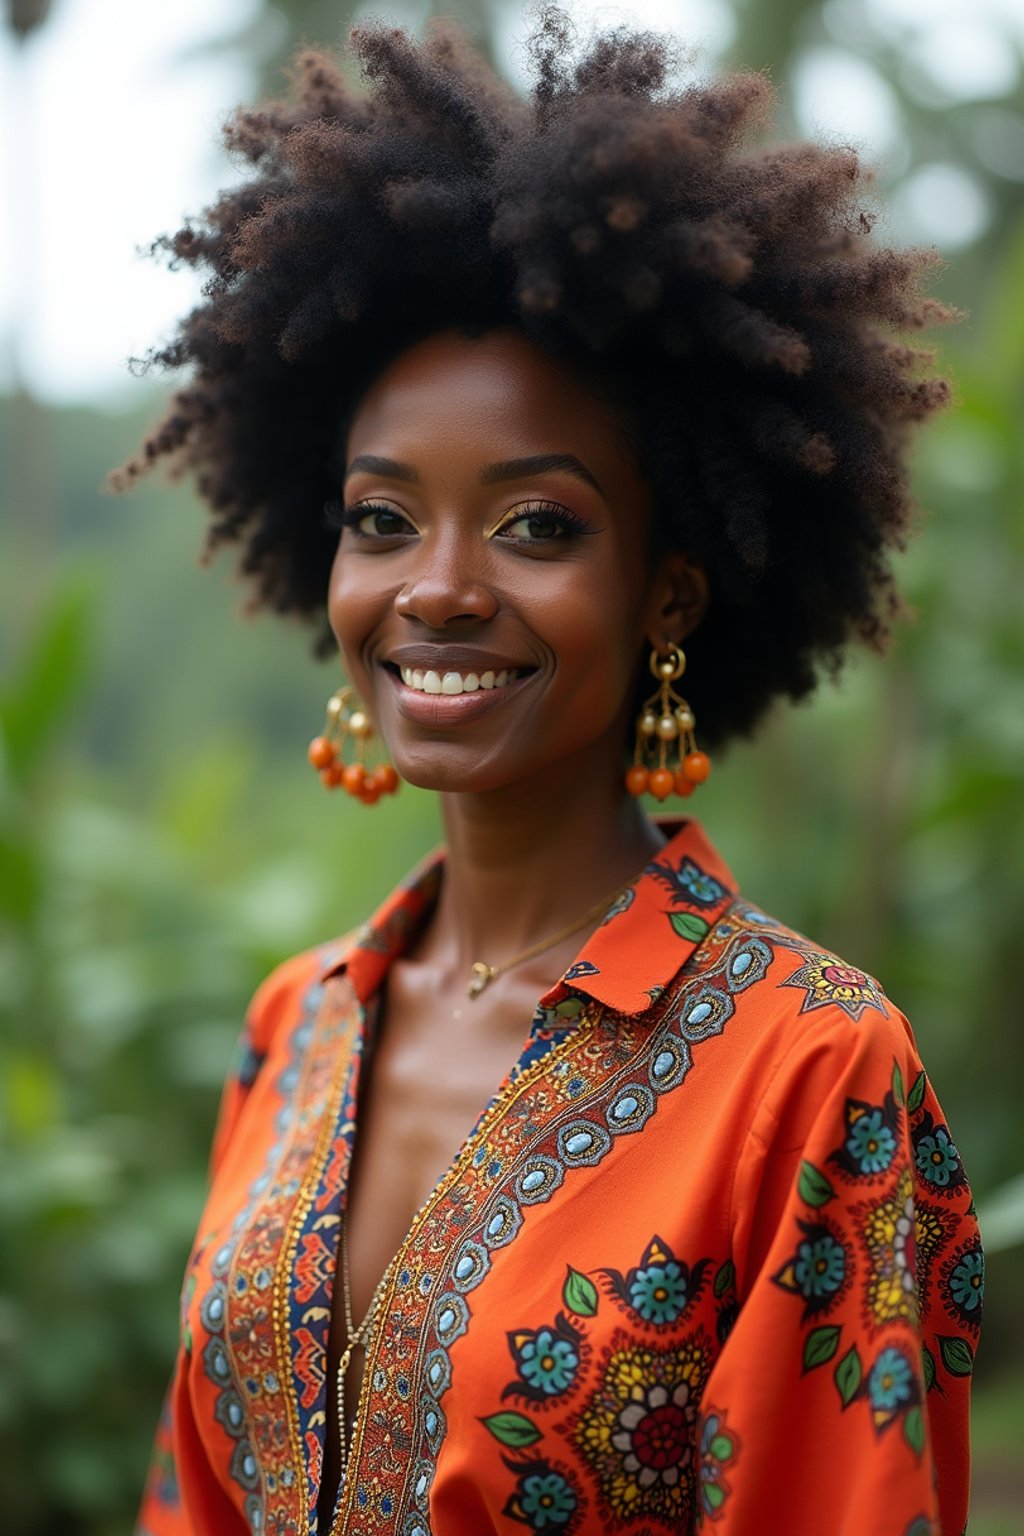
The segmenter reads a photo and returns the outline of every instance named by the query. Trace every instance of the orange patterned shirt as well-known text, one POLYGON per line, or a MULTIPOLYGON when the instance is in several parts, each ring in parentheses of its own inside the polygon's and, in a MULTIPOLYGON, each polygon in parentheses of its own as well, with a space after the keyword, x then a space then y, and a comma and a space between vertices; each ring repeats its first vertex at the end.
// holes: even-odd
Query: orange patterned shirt
MULTIPOLYGON (((738 897, 731 875, 695 823, 687 820, 608 913, 565 976, 540 1000, 521 1054, 412 1226, 391 1270, 366 1366, 356 1427, 332 1529, 347 1536, 585 1536, 784 1531, 790 1536, 960 1536, 967 1517, 969 1383, 981 1314, 984 1259, 960 1155, 922 1068, 908 1024, 874 981, 738 897)), ((325 1420, 325 1364, 338 1229, 354 1135, 360 1068, 372 1038, 383 979, 435 903, 444 862, 438 855, 397 890, 353 941, 289 960, 260 987, 249 1014, 242 1063, 227 1085, 214 1151, 211 1190, 183 1290, 181 1345, 138 1529, 153 1536, 303 1536, 314 1533, 325 1420)))

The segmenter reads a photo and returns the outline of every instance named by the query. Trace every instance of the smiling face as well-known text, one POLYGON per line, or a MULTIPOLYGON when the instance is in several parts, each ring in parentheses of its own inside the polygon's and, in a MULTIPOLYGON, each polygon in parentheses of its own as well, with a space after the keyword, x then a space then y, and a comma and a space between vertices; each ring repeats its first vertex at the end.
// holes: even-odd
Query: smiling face
POLYGON ((581 770, 620 776, 636 666, 646 644, 678 639, 694 621, 683 556, 670 557, 652 571, 646 550, 652 508, 650 490, 623 441, 620 419, 577 375, 515 331, 494 331, 473 339, 452 331, 433 336, 406 351, 374 381, 354 416, 347 444, 343 529, 330 580, 329 613, 347 674, 365 700, 400 774, 414 784, 446 791, 480 791, 581 770))

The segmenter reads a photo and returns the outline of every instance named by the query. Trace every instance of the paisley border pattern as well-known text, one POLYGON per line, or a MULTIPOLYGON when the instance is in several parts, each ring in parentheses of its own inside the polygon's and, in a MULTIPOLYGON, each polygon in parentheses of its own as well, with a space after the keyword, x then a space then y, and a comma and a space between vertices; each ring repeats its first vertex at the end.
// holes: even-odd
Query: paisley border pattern
POLYGON ((382 1305, 383 1321, 367 1364, 350 1464, 355 1471, 340 1507, 340 1525, 354 1536, 372 1536, 386 1510, 403 1536, 430 1536, 429 1495, 446 1428, 443 1399, 451 1380, 450 1347, 468 1328, 469 1310, 464 1298, 487 1277, 495 1253, 514 1240, 522 1224, 524 1206, 545 1202, 576 1168, 593 1168, 612 1152, 618 1137, 638 1132, 656 1110, 659 1097, 679 1086, 693 1066, 693 1048, 721 1033, 735 1010, 734 996, 762 979, 773 957, 770 945, 744 927, 724 919, 707 935, 682 972, 681 984, 665 994, 655 1016, 626 1017, 584 998, 573 1030, 508 1086, 490 1108, 411 1233, 382 1305), (414 1384, 407 1397, 400 1397, 393 1384, 399 1371, 414 1384), (369 1381, 374 1389, 374 1411, 367 1419, 369 1381), (608 1052, 616 1055, 617 1069, 608 1070, 608 1052))

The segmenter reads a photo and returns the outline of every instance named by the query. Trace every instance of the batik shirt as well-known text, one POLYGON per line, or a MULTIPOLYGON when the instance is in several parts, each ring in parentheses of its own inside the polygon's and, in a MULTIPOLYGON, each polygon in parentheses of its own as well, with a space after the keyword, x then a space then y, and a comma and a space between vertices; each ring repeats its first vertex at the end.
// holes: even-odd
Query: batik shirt
MULTIPOLYGON (((391 1269, 365 1366, 360 1408, 331 1529, 346 1536, 579 1536, 786 1532, 786 1536, 959 1536, 966 1522, 969 1384, 981 1312, 983 1257, 961 1158, 919 1059, 909 1026, 875 981, 740 898, 725 866, 692 821, 682 823, 537 1007, 521 1054, 413 1224, 391 1269)), ((327 1357, 338 1235, 354 1141, 359 1080, 388 966, 407 948, 435 903, 444 864, 439 855, 394 894, 351 942, 289 960, 259 990, 250 1012, 241 1067, 228 1083, 215 1144, 211 1190, 183 1290, 180 1350, 140 1523, 151 1536, 304 1536, 315 1531, 329 1381, 327 1357)))

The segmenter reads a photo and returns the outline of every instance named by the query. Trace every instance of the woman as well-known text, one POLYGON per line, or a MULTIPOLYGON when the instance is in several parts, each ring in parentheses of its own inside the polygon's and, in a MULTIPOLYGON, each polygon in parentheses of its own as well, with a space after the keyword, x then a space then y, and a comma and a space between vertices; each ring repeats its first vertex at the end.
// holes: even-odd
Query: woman
POLYGON ((436 30, 424 46, 386 29, 353 34, 369 94, 354 93, 320 54, 299 61, 297 101, 238 114, 227 133, 253 174, 168 244, 210 275, 205 298, 158 360, 194 371, 127 477, 164 458, 194 472, 214 515, 210 542, 236 541, 264 606, 328 619, 349 682, 309 752, 321 775, 370 803, 402 778, 441 792, 446 845, 354 935, 280 966, 253 1000, 241 1067, 225 1091, 206 1209, 184 1287, 180 1354, 140 1526, 154 1536, 242 1532, 682 1532, 960 1532, 966 1516, 967 1393, 980 1313, 982 1257, 963 1168, 903 1018, 874 981, 739 897, 727 868, 693 819, 648 820, 636 795, 688 795, 710 770, 705 748, 749 731, 776 695, 803 696, 855 633, 880 642, 895 601, 885 559, 909 519, 903 436, 947 394, 898 334, 940 314, 916 289, 924 256, 874 247, 848 150, 744 148, 768 89, 756 75, 672 91, 669 46, 645 35, 605 34, 574 60, 566 17, 547 11, 531 42, 538 80, 531 102, 518 102, 455 34, 436 30))

